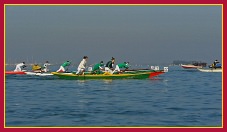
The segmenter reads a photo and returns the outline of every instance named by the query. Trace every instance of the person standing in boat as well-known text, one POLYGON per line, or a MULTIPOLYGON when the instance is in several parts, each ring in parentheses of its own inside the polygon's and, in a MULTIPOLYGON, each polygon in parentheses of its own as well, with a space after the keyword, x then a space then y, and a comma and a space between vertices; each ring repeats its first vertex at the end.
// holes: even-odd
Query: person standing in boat
POLYGON ((215 60, 212 65, 212 67, 216 69, 216 67, 217 63, 221 63, 217 60, 215 60))
POLYGON ((102 68, 104 65, 103 61, 101 61, 101 62, 94 65, 92 71, 92 73, 100 74, 102 72, 99 70, 103 70, 103 68, 102 68))
POLYGON ((49 71, 48 66, 50 65, 48 61, 46 61, 43 66, 43 70, 41 71, 45 72, 48 72, 49 71))
POLYGON ((77 69, 77 70, 76 74, 79 75, 79 74, 82 75, 84 74, 86 67, 86 65, 88 58, 87 56, 84 56, 77 69))
POLYGON ((15 73, 17 71, 21 71, 23 70, 21 69, 26 67, 25 62, 23 62, 18 64, 17 63, 15 70, 14 69, 15 73))
POLYGON ((117 71, 118 72, 120 72, 120 68, 124 68, 128 69, 129 67, 129 62, 125 62, 123 63, 117 64, 115 70, 114 69, 113 73, 117 71))
POLYGON ((72 63, 69 61, 65 61, 67 62, 64 62, 56 72, 65 72, 65 70, 66 72, 65 67, 70 65, 72 63))
POLYGON ((109 60, 105 66, 105 71, 110 73, 113 74, 113 66, 115 62, 115 58, 112 57, 111 61, 110 62, 109 60))

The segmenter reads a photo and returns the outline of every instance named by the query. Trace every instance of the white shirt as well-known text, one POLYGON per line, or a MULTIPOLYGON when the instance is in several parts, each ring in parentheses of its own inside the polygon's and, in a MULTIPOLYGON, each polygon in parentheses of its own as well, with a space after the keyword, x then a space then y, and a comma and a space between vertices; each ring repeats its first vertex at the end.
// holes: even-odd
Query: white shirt
POLYGON ((20 63, 15 66, 17 67, 21 67, 25 65, 24 63, 20 63))
POLYGON ((51 64, 47 63, 46 63, 42 66, 45 68, 49 65, 51 64))
POLYGON ((85 60, 87 59, 83 59, 80 63, 78 67, 79 68, 84 68, 85 69, 87 61, 85 60))

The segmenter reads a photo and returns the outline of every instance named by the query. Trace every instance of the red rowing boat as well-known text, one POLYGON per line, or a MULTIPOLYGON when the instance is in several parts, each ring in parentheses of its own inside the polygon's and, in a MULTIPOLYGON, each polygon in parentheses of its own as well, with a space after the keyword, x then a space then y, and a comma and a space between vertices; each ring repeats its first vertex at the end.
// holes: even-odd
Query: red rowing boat
POLYGON ((5 74, 27 74, 23 71, 6 71, 5 74))

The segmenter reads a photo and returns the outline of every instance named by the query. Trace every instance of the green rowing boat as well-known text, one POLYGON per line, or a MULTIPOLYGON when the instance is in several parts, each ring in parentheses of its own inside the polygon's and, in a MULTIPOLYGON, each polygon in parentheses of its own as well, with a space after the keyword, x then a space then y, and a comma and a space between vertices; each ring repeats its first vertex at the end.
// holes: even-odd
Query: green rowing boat
POLYGON ((133 72, 117 74, 110 74, 106 73, 102 74, 92 74, 86 73, 83 75, 77 75, 74 73, 64 73, 56 72, 52 72, 52 74, 57 76, 62 79, 80 80, 91 79, 144 79, 155 76, 165 73, 163 72, 133 72))

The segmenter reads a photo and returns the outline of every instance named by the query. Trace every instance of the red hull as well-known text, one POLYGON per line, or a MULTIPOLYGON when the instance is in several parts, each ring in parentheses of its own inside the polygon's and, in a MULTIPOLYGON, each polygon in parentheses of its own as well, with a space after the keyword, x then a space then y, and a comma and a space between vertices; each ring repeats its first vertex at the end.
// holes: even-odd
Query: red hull
POLYGON ((15 71, 17 72, 11 71, 6 71, 5 74, 27 74, 25 72, 21 71, 15 71))
POLYGON ((149 76, 149 78, 151 78, 155 76, 157 76, 166 72, 160 71, 158 72, 151 72, 149 76))

